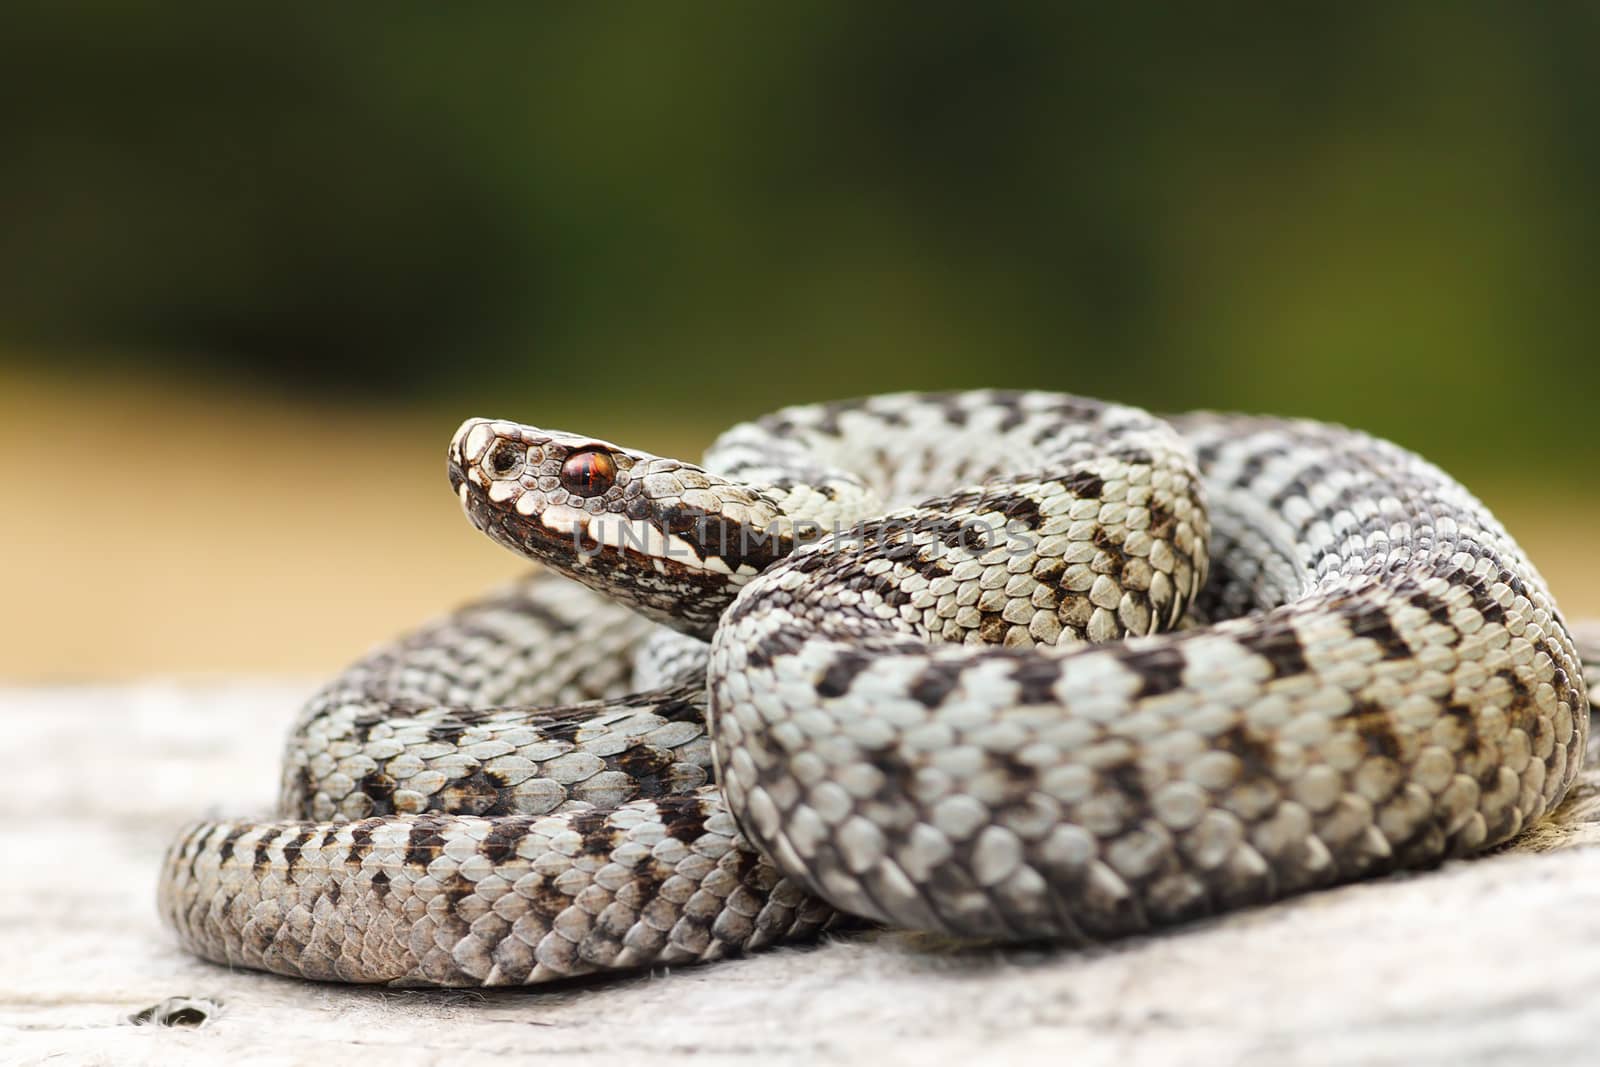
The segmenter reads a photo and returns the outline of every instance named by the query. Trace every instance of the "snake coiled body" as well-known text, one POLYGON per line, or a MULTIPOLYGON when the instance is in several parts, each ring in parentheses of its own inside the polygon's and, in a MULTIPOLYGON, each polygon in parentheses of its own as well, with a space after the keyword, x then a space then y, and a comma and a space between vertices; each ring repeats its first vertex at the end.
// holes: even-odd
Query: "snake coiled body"
POLYGON ((963 936, 1084 942, 1136 932, 1397 868, 1420 868, 1504 842, 1556 805, 1579 772, 1589 706, 1580 654, 1540 575, 1488 510, 1448 476, 1400 447, 1325 423, 1203 414, 1160 420, 1135 410, 1053 393, 906 394, 788 409, 723 434, 700 467, 565 433, 471 419, 450 444, 451 479, 474 525, 552 570, 470 606, 358 663, 312 700, 289 742, 280 819, 194 824, 172 846, 161 874, 160 912, 189 950, 218 961, 325 980, 449 985, 525 984, 597 971, 708 959, 815 932, 846 915, 963 936))

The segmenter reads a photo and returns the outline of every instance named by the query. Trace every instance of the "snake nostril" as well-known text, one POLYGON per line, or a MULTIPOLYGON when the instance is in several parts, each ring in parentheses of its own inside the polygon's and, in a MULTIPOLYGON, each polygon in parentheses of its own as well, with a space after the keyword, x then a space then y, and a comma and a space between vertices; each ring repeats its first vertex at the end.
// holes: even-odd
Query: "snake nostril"
POLYGON ((508 478, 520 473, 526 463, 526 449, 521 444, 507 440, 499 440, 492 446, 485 458, 485 467, 492 475, 502 478, 508 478))

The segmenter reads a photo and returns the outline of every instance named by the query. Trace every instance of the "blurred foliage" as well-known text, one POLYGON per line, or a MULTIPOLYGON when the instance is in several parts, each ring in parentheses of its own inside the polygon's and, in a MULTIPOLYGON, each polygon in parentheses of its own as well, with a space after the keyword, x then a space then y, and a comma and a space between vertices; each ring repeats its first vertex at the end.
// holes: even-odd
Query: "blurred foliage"
POLYGON ((892 388, 1008 384, 1063 388, 1167 408, 1218 406, 1320 415, 1371 427, 1450 463, 1579 471, 1600 455, 1587 423, 1597 381, 1600 149, 1594 57, 1600 21, 1595 5, 871 5, 838 3, 239 7, 14 2, 1 17, 0 62, 13 84, 0 98, 0 341, 76 372, 110 367, 386 402, 451 404, 571 426, 580 412, 676 411, 708 427, 787 402, 892 388))

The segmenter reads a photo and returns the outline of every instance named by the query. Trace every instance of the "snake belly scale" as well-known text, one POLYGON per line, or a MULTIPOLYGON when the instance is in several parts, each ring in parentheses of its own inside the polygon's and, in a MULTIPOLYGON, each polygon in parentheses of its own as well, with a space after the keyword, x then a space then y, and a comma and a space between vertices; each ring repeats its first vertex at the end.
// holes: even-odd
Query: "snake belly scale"
POLYGON ((172 844, 160 875, 160 912, 186 948, 211 960, 317 979, 421 985, 505 985, 716 957, 814 933, 848 916, 960 936, 1081 943, 1137 932, 1398 868, 1421 868, 1505 841, 1558 804, 1583 762, 1589 702, 1580 652, 1538 572, 1488 510, 1443 472, 1399 447, 1341 427, 1304 421, 1200 413, 1163 420, 1130 408, 1046 392, 897 394, 786 409, 726 432, 697 465, 519 423, 470 419, 449 446, 450 479, 474 525, 547 569, 368 656, 311 700, 289 740, 278 818, 195 823, 172 844))

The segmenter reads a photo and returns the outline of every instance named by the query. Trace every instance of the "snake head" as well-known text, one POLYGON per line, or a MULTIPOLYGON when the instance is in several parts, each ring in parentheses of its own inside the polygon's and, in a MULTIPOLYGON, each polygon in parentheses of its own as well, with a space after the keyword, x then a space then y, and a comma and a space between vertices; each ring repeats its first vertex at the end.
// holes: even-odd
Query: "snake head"
POLYGON ((566 574, 682 631, 708 636, 718 615, 744 582, 795 547, 787 521, 779 505, 753 487, 720 478, 695 465, 579 435, 498 420, 470 419, 454 435, 448 453, 449 478, 471 523, 505 547, 566 574))

